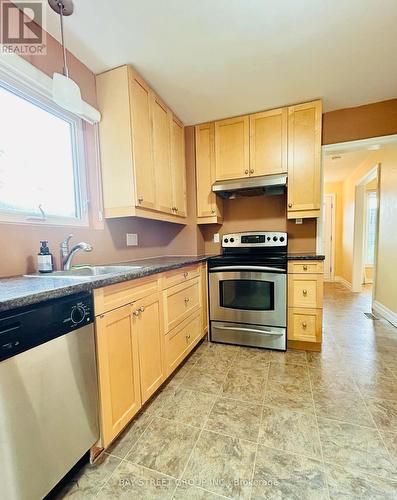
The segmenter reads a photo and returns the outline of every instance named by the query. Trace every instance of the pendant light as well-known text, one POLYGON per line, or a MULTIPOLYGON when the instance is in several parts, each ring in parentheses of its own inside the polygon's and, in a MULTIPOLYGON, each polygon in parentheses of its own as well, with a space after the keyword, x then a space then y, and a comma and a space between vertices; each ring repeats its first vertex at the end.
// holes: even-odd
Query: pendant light
POLYGON ((69 70, 67 64, 67 58, 66 49, 64 41, 64 33, 63 20, 64 16, 70 16, 73 12, 74 8, 72 0, 47 0, 50 6, 60 17, 60 22, 61 36, 63 55, 63 73, 56 72, 53 74, 52 93, 53 100, 61 107, 66 110, 78 115, 92 123, 100 122, 100 113, 94 108, 83 101, 81 95, 80 89, 77 83, 69 77, 69 70))

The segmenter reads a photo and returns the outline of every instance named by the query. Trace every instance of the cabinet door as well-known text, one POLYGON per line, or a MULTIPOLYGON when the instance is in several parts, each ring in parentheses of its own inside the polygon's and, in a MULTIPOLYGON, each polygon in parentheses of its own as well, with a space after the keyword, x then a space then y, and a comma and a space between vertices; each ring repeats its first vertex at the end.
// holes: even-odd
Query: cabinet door
POLYGON ((288 340, 291 340, 307 342, 314 342, 318 343, 321 342, 322 336, 322 309, 312 309, 288 308, 288 340))
POLYGON ((154 164, 155 172, 155 178, 156 200, 157 210, 167 213, 173 213, 172 207, 173 207, 172 198, 173 200, 171 168, 170 157, 170 125, 169 112, 167 108, 157 96, 153 96, 152 103, 153 131, 154 164))
POLYGON ((160 294, 158 293, 140 300, 133 304, 133 321, 138 334, 140 377, 141 387, 142 403, 146 402, 162 383, 165 379, 163 355, 163 340, 164 342, 162 304, 160 300, 160 294))
POLYGON ((97 356, 99 383, 100 403, 101 432, 102 446, 107 447, 110 443, 129 422, 141 407, 141 400, 137 332, 132 326, 132 307, 128 305, 104 314, 96 318, 96 334, 97 356))
POLYGON ((216 169, 216 180, 223 180, 241 178, 249 175, 249 116, 243 116, 215 122, 215 147, 216 169))
POLYGON ((321 100, 288 107, 288 218, 313 217, 319 216, 320 204, 320 176, 321 154, 321 133, 322 111, 321 100))
POLYGON ((187 213, 186 206, 186 167, 185 158, 184 135, 184 129, 183 125, 176 117, 172 115, 171 120, 171 163, 173 192, 173 206, 175 214, 182 217, 186 217, 187 213))
POLYGON ((215 153, 214 132, 215 128, 214 123, 209 123, 195 126, 196 160, 196 175, 197 197, 197 217, 208 217, 217 215, 221 215, 218 211, 216 200, 216 195, 212 191, 212 186, 215 181, 216 176, 215 169, 215 153))
POLYGON ((287 172, 287 123, 288 111, 286 107, 273 110, 254 114, 250 116, 250 176, 257 176, 282 173, 287 172))
POLYGON ((151 104, 151 96, 149 87, 146 84, 137 74, 130 70, 129 76, 130 94, 130 107, 131 113, 133 157, 135 177, 136 205, 142 207, 153 209, 156 207, 155 178, 152 142, 151 112, 150 108, 151 104))

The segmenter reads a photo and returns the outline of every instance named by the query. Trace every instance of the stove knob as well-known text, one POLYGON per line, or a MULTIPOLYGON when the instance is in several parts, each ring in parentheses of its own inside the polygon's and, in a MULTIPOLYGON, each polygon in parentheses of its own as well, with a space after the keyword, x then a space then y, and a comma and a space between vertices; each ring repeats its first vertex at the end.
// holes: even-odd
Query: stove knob
POLYGON ((231 239, 230 237, 230 242, 233 243, 235 242, 233 241, 235 241, 233 237, 231 239))
POLYGON ((229 240, 226 238, 224 239, 224 243, 228 243, 229 240))
POLYGON ((284 242, 285 239, 282 235, 280 238, 280 242, 284 242))
POLYGON ((271 237, 269 236, 267 236, 267 241, 270 241, 271 239, 271 237))
POLYGON ((274 236, 273 239, 274 242, 278 241, 278 237, 276 236, 274 236))

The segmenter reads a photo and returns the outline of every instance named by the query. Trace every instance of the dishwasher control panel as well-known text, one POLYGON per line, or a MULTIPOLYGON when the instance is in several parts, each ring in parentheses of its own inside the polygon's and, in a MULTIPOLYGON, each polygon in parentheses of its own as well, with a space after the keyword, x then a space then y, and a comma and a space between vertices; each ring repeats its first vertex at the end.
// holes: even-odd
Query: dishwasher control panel
POLYGON ((87 292, 51 300, 5 312, 0 314, 0 362, 56 338, 89 324, 93 323, 94 317, 93 299, 91 294, 87 292))

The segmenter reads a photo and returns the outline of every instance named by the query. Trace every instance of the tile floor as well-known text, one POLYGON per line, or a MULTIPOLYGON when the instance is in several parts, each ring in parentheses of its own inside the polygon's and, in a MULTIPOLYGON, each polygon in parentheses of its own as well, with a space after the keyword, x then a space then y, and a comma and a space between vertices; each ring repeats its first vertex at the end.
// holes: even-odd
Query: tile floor
POLYGON ((57 497, 92 498, 175 499, 258 498, 279 499, 397 499, 397 330, 383 320, 373 321, 366 318, 362 312, 369 312, 370 291, 354 295, 340 285, 332 284, 325 288, 324 341, 322 354, 294 350, 283 353, 206 343, 201 344, 167 384, 95 466, 82 467, 57 497))

